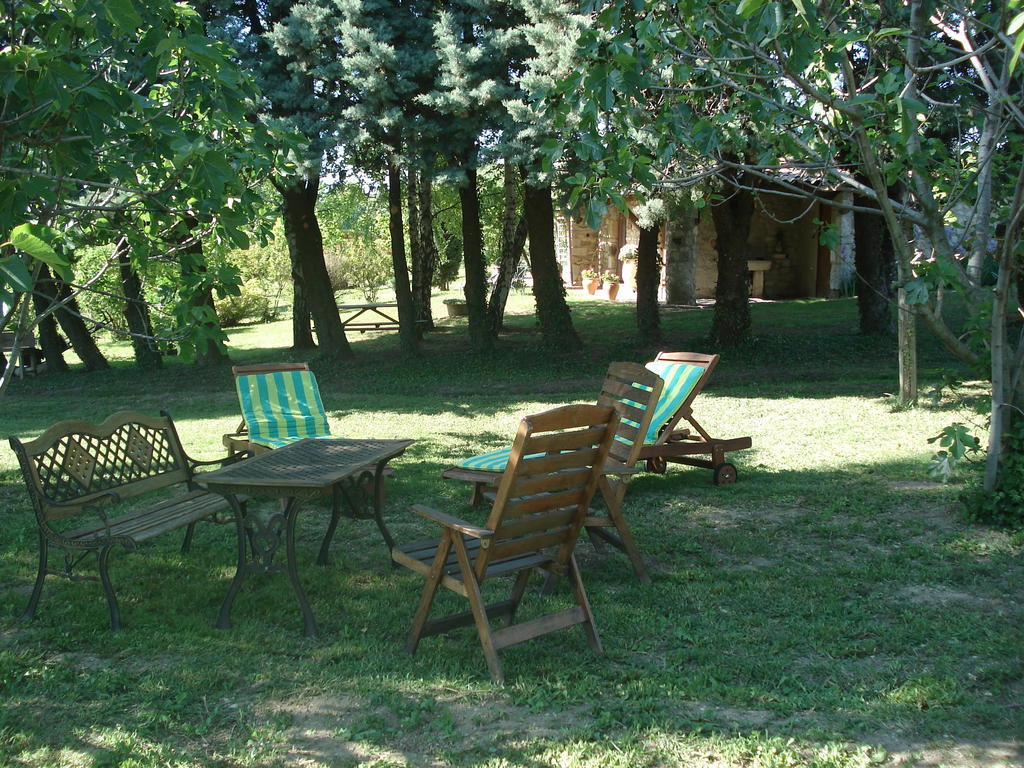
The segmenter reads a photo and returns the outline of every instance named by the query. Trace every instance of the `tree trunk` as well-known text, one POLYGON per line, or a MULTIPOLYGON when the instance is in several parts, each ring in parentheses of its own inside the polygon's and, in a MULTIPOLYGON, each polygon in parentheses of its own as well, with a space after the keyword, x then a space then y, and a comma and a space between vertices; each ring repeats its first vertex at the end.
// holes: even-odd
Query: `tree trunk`
POLYGON ((130 248, 126 239, 122 239, 117 245, 116 249, 125 301, 123 309, 129 332, 137 366, 144 368, 155 368, 163 366, 163 358, 155 342, 148 302, 144 301, 141 278, 130 261, 130 248))
MULTIPOLYGON (((319 186, 319 176, 312 176, 280 189, 283 200, 282 208, 285 233, 293 266, 293 275, 302 282, 301 292, 313 321, 322 353, 341 358, 351 358, 353 354, 342 325, 325 263, 322 236, 315 210, 319 186)), ((304 341, 300 327, 295 339, 296 348, 301 348, 304 341)), ((298 315, 301 309, 297 304, 293 312, 298 315)), ((297 330, 293 318, 293 331, 297 330)))
POLYGON ((466 181, 459 189, 461 208, 461 227, 465 276, 465 287, 464 291, 468 310, 468 324, 471 347, 478 352, 493 349, 494 337, 487 320, 486 293, 486 279, 482 239, 476 169, 466 167, 466 181))
POLYGON ((502 329, 506 304, 525 245, 526 237, 526 224, 525 215, 516 215, 518 204, 518 194, 515 167, 506 160, 504 167, 504 197, 502 225, 501 251, 495 283, 492 289, 488 307, 489 320, 492 331, 495 335, 502 329))
POLYGON ((40 280, 35 289, 45 294, 48 299, 46 308, 59 301, 63 301, 63 306, 59 306, 54 313, 60 326, 76 354, 88 371, 108 370, 110 367, 83 320, 76 300, 73 296, 71 288, 58 279, 51 277, 45 265, 40 273, 40 280))
MULTIPOLYGON (((892 284, 894 280, 895 256, 891 237, 885 222, 879 214, 854 211, 854 234, 857 295, 860 330, 866 334, 892 334, 894 329, 891 308, 893 295, 892 284)), ((878 207, 867 198, 859 198, 858 206, 878 207)))
MULTIPOLYGON (((68 346, 59 335, 55 315, 49 313, 38 322, 37 331, 41 348, 49 371, 66 372, 69 368, 63 354, 68 346)), ((37 280, 36 291, 33 296, 33 302, 37 317, 42 316, 51 305, 51 301, 40 294, 44 293, 48 296, 55 296, 56 292, 52 278, 47 271, 46 275, 40 274, 37 280), (45 282, 46 286, 41 285, 45 282)))
MULTIPOLYGON (((423 325, 418 322, 422 314, 422 308, 421 303, 424 293, 422 284, 424 272, 423 266, 424 256, 419 218, 419 201, 418 197, 419 175, 414 169, 410 168, 407 175, 406 194, 408 214, 408 225, 409 257, 411 277, 411 291, 417 339, 421 339, 423 334, 423 325)), ((429 291, 427 295, 429 302, 429 291)))
POLYGON ((416 315, 410 283, 405 248, 402 208, 401 172, 392 159, 388 169, 389 189, 389 228, 395 284, 396 299, 398 304, 400 348, 407 353, 415 352, 418 347, 418 338, 416 328, 416 315))
POLYGON ((438 252, 433 227, 432 181, 429 169, 420 174, 418 188, 415 192, 419 201, 418 209, 419 219, 419 235, 418 239, 422 254, 420 265, 421 272, 419 290, 414 297, 417 305, 417 318, 421 332, 434 329, 432 316, 431 297, 434 275, 438 259, 438 252))
MULTIPOLYGON (((223 364, 229 362, 228 353, 212 338, 202 338, 196 340, 195 351, 195 364, 202 366, 223 364)), ((209 329, 211 336, 220 336, 220 328, 213 299, 212 288, 207 287, 192 296, 190 300, 193 307, 205 310, 202 314, 208 319, 201 323, 209 329)), ((189 241, 185 249, 186 258, 182 260, 182 275, 194 274, 201 275, 206 274, 207 269, 203 251, 202 241, 189 234, 189 241)))
MULTIPOLYGON (((909 265, 900 259, 897 265, 898 269, 897 312, 897 328, 899 363, 899 388, 898 405, 905 407, 916 405, 918 397, 917 366, 917 338, 916 317, 914 307, 908 303, 905 285, 912 277, 909 265)), ((912 236, 909 225, 904 225, 904 236, 909 243, 912 236)))
POLYGON ((562 350, 575 350, 581 347, 582 343, 572 324, 571 313, 566 300, 566 293, 556 254, 554 232, 554 210, 550 187, 535 187, 526 182, 523 187, 524 199, 524 209, 528 230, 530 262, 538 322, 545 346, 562 350))
POLYGON ((716 300, 710 337, 713 344, 732 347, 748 340, 751 327, 747 261, 747 243, 754 206, 753 194, 748 190, 733 188, 725 191, 726 199, 711 208, 716 234, 718 258, 718 273, 715 296, 716 300))
POLYGON ((666 252, 666 299, 669 304, 677 304, 692 305, 696 303, 696 275, 697 253, 695 228, 697 221, 697 210, 688 199, 673 194, 669 199, 666 252))
POLYGON ((311 350, 316 348, 309 309, 304 287, 304 279, 302 275, 301 264, 297 261, 297 253, 290 253, 290 258, 293 294, 292 313, 293 350, 311 350))
POLYGON ((660 224, 655 224, 648 228, 641 228, 637 251, 637 281, 636 318, 638 330, 638 339, 641 344, 655 344, 661 341, 659 309, 658 304, 658 292, 660 273, 658 251, 660 224))

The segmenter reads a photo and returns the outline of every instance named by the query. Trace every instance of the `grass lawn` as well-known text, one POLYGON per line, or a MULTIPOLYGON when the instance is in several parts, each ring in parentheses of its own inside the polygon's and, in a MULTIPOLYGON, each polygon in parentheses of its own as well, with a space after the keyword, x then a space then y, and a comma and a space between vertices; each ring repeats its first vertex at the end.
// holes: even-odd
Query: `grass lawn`
MULTIPOLYGON (((115 553, 111 568, 126 630, 112 634, 99 584, 50 579, 34 623, 19 623, 35 573, 35 525, 12 451, 0 453, 0 766, 156 768, 160 766, 392 766, 581 767, 950 765, 983 768, 1024 765, 1024 536, 966 524, 957 515, 958 484, 939 485, 928 477, 929 438, 954 420, 982 427, 978 385, 934 392, 949 361, 928 337, 921 344, 922 408, 895 410, 896 359, 893 341, 858 336, 853 300, 760 303, 754 307, 756 343, 725 354, 695 413, 713 435, 752 435, 754 448, 734 455, 740 482, 716 488, 709 470, 672 466, 665 475, 640 474, 626 495, 625 510, 654 582, 639 585, 624 557, 580 543, 578 555, 606 652, 594 656, 578 630, 549 635, 502 652, 508 685, 492 686, 473 630, 423 640, 415 658, 402 650, 422 581, 409 571, 392 569, 372 522, 342 520, 328 568, 314 566, 327 506, 310 506, 300 516, 299 568, 322 634, 305 640, 294 596, 283 573, 250 578, 235 604, 231 630, 212 627, 233 571, 233 529, 201 526, 190 554, 182 556, 175 535, 158 539, 139 553, 115 553)), ((580 352, 539 352, 530 298, 514 295, 508 330, 494 354, 466 353, 464 320, 444 320, 415 360, 401 356, 394 332, 353 337, 354 361, 313 361, 335 432, 353 437, 415 438, 389 483, 387 520, 399 542, 432 532, 407 509, 415 501, 476 520, 484 513, 468 508, 469 488, 438 477, 451 460, 508 444, 522 414, 594 397, 609 361, 650 359, 657 350, 634 345, 632 307, 572 296, 574 318, 587 346, 580 352)), ((124 345, 110 345, 111 372, 46 375, 15 382, 0 406, 0 435, 31 437, 62 418, 97 420, 116 410, 171 411, 189 451, 200 459, 221 456, 220 435, 234 430, 239 416, 228 368, 199 369, 171 360, 161 372, 137 372, 124 345)), ((291 359, 288 321, 234 330, 230 350, 235 363, 291 359)), ((704 351, 712 311, 675 309, 663 313, 664 348, 704 351)), ((565 585, 549 598, 528 592, 522 615, 568 601, 565 585)))

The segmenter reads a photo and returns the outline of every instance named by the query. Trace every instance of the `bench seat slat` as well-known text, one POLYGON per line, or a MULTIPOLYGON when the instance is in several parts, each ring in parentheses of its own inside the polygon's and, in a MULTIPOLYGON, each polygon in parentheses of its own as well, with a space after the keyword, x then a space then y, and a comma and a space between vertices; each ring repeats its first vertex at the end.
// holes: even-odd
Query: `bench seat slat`
POLYGON ((148 506, 141 507, 114 519, 110 519, 105 525, 102 519, 64 534, 67 539, 80 542, 114 536, 125 537, 141 542, 230 508, 224 497, 204 491, 195 490, 148 506))

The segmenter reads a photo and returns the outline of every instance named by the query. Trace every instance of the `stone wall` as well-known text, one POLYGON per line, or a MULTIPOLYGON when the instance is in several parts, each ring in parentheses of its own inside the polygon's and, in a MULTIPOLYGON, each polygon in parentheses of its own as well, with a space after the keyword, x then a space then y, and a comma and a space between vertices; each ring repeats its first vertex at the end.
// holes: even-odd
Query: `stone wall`
MULTIPOLYGON (((771 265, 763 274, 764 285, 763 296, 770 299, 784 299, 816 296, 821 285, 829 286, 829 279, 818 280, 819 256, 819 235, 816 220, 825 217, 838 221, 834 208, 805 199, 762 193, 757 202, 748 239, 748 259, 770 261, 771 265)), ((565 277, 568 284, 581 285, 580 272, 586 268, 623 274, 619 243, 635 247, 639 238, 639 230, 634 221, 614 210, 603 219, 600 231, 591 230, 582 220, 575 220, 568 226, 565 240, 572 251, 565 277)), ((700 212, 695 231, 697 258, 695 287, 697 298, 714 298, 717 279, 717 252, 715 246, 716 235, 710 211, 706 208, 700 212)), ((622 295, 632 297, 631 287, 624 284, 622 295)), ((663 257, 665 244, 660 244, 663 257)))

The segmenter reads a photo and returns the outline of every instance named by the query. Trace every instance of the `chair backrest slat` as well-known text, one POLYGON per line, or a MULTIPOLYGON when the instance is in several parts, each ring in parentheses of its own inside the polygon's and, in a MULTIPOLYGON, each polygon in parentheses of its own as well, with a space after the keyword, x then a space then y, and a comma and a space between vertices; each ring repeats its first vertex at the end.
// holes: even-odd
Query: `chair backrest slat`
POLYGON ((579 495, 586 490, 586 484, 568 488, 555 492, 539 494, 532 496, 518 497, 513 501, 509 501, 505 507, 504 519, 508 520, 534 514, 553 508, 563 508, 578 503, 579 495))
POLYGON ((474 568, 480 578, 485 575, 488 563, 502 558, 527 554, 557 548, 554 558, 563 565, 567 564, 610 450, 619 418, 612 408, 593 405, 574 405, 555 409, 522 419, 508 463, 499 485, 487 525, 494 533, 489 546, 478 550, 474 568), (571 446, 566 452, 546 453, 550 450, 559 450, 571 446))
POLYGON ((589 468, 584 467, 575 469, 567 470, 557 474, 543 475, 530 478, 518 478, 512 490, 515 497, 526 497, 543 493, 552 493, 565 488, 585 486, 589 480, 590 472, 589 468))
POLYGON ((534 475, 550 472, 555 472, 580 466, 589 466, 596 458, 596 449, 581 449, 565 453, 533 455, 521 458, 525 474, 534 475))

